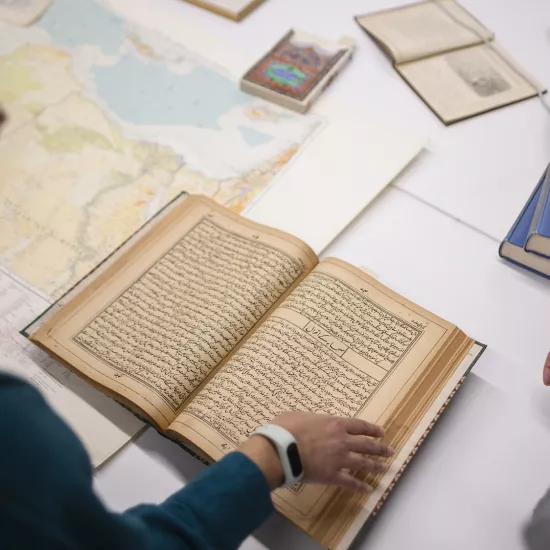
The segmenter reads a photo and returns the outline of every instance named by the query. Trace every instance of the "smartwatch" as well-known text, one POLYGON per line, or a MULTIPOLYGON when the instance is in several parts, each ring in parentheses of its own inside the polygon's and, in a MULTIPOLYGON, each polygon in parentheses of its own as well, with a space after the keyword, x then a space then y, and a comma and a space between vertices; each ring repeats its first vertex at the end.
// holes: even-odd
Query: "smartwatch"
POLYGON ((299 482, 303 475, 303 468, 297 444, 295 439, 289 431, 277 425, 271 424, 267 424, 258 428, 252 435, 260 435, 268 439, 274 446, 279 456, 284 474, 284 486, 292 486, 299 482))

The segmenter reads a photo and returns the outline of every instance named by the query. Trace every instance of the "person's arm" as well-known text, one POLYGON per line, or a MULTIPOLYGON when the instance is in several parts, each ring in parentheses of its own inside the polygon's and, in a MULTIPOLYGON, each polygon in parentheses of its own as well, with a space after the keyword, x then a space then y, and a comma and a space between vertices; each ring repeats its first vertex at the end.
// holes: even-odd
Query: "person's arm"
MULTIPOLYGON (((94 549, 111 550, 127 548, 134 550, 234 550, 273 511, 269 491, 281 485, 283 474, 278 455, 270 442, 261 435, 252 436, 241 448, 205 470, 200 476, 159 505, 142 505, 120 514, 110 512, 93 492, 91 467, 83 447, 71 430, 52 410, 37 391, 26 383, 11 376, 0 373, 0 438, 3 450, 0 461, 0 527, 4 548, 22 550, 38 548, 42 550, 70 548, 75 550, 94 549)), ((293 434, 300 452, 306 481, 335 484, 354 489, 369 490, 343 469, 381 471, 384 465, 364 455, 390 456, 391 450, 373 439, 384 434, 382 429, 362 421, 315 414, 293 412, 282 415, 273 421, 293 434)))
MULTIPOLYGON (((206 470, 196 479, 159 506, 141 506, 127 512, 126 517, 133 521, 142 522, 158 534, 161 527, 163 535, 157 547, 168 548, 178 540, 183 540, 193 548, 234 549, 266 519, 273 509, 269 491, 280 486, 283 480, 283 472, 278 455, 271 443, 262 436, 255 435, 248 439, 240 448, 206 470)), ((311 413, 289 412, 278 417, 271 422, 288 430, 296 438, 304 470, 304 481, 339 485, 349 489, 369 492, 371 488, 342 469, 384 472, 386 465, 365 455, 388 457, 394 452, 388 447, 372 439, 384 436, 384 429, 360 420, 311 413)))
MULTIPOLYGON (((207 469, 197 478, 160 505, 141 506, 122 514, 109 512, 93 491, 91 465, 83 447, 69 427, 55 414, 37 390, 25 382, 0 371, 0 439, 2 446, 0 461, 0 530, 2 534, 2 548, 22 550, 40 549, 107 550, 171 550, 234 549, 273 511, 269 488, 265 473, 244 453, 233 453, 207 469)), ((260 453, 257 460, 266 467, 270 467, 271 459, 260 453)))
MULTIPOLYGON (((265 474, 248 456, 240 452, 233 452, 208 468, 182 489, 175 493, 160 505, 141 505, 128 511, 123 515, 126 521, 147 533, 151 541, 150 548, 166 550, 177 549, 236 549, 248 535, 261 525, 273 511, 269 485, 265 474)), ((267 468, 276 473, 278 457, 271 457, 272 450, 262 446, 258 450, 261 465, 275 464, 267 468)))

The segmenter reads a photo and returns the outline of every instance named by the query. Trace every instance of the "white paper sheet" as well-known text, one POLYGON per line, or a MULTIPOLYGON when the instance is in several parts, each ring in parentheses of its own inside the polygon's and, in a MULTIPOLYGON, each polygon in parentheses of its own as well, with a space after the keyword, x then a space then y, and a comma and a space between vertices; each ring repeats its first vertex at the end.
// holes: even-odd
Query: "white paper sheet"
POLYGON ((287 171, 253 203, 245 211, 246 217, 288 232, 302 239, 310 245, 316 253, 322 252, 364 209, 421 151, 425 143, 425 139, 363 116, 358 116, 344 106, 333 102, 324 106, 323 113, 330 121, 326 128, 306 147, 291 169, 287 171))

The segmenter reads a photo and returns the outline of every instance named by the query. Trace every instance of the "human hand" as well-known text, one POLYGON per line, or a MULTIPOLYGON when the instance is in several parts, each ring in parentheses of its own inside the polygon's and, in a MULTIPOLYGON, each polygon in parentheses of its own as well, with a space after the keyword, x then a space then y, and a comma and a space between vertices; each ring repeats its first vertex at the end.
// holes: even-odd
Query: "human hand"
POLYGON ((543 369, 543 381, 546 386, 550 386, 550 353, 548 353, 543 369))
MULTIPOLYGON (((378 473, 387 471, 387 465, 376 459, 380 457, 389 457, 393 455, 393 449, 375 440, 384 436, 384 429, 362 420, 328 415, 302 412, 287 412, 275 418, 271 423, 281 426, 290 432, 296 440, 300 454, 304 475, 304 481, 322 484, 335 485, 356 491, 367 492, 372 491, 372 487, 353 476, 349 471, 358 471, 364 473, 378 473)), ((281 484, 283 477, 282 468, 275 450, 269 441, 261 436, 254 436, 242 445, 240 450, 255 462, 265 474, 271 488, 276 488, 281 484)))
POLYGON ((302 412, 287 412, 274 419, 272 423, 287 429, 296 439, 302 462, 305 481, 314 483, 335 485, 356 491, 371 492, 372 487, 353 476, 349 471, 358 471, 362 473, 376 473, 385 472, 389 466, 373 457, 389 457, 393 455, 393 449, 375 440, 384 436, 385 431, 382 427, 357 419, 302 412))

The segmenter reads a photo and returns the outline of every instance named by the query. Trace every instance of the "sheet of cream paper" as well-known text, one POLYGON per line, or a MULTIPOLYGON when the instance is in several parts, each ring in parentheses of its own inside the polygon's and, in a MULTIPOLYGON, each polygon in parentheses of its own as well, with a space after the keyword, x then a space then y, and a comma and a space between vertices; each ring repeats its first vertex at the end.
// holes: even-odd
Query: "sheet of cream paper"
POLYGON ((93 466, 97 467, 124 445, 145 426, 130 413, 59 364, 20 335, 19 331, 49 306, 49 302, 0 269, 0 368, 27 380, 37 388, 56 412, 69 424, 79 437, 89 453, 93 466))
POLYGON ((290 233, 304 240, 319 254, 342 232, 387 185, 391 183, 420 152, 424 146, 425 140, 374 120, 369 120, 367 124, 359 123, 356 114, 343 105, 326 102, 322 113, 330 119, 329 126, 306 147, 292 170, 284 173, 279 180, 246 209, 244 214, 251 219, 273 226, 290 233))
POLYGON ((38 19, 49 6, 53 0, 0 0, 0 21, 19 26, 28 26, 38 19))
MULTIPOLYGON (((358 215, 419 154, 426 144, 426 139, 378 121, 361 116, 346 106, 325 96, 313 107, 313 112, 324 117, 328 123, 299 154, 295 160, 263 194, 245 210, 244 215, 255 221, 276 227, 299 237, 319 253, 358 215)), ((163 3, 163 10, 153 10, 151 0, 109 0, 108 5, 129 20, 155 29, 176 41, 184 40, 186 46, 222 66, 236 78, 240 78, 260 55, 255 51, 241 52, 234 43, 230 47, 215 36, 182 17, 185 5, 163 3)), ((346 78, 344 70, 340 78, 346 78)))

